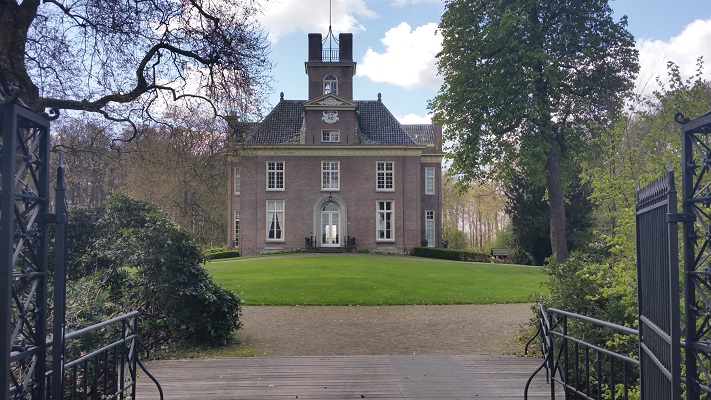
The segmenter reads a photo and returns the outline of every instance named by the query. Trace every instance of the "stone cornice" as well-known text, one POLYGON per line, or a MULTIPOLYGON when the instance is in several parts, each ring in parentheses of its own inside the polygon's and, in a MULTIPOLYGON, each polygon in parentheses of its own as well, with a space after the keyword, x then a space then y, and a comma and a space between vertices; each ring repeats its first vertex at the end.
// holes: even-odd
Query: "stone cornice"
POLYGON ((357 63, 355 62, 342 61, 336 62, 324 62, 312 61, 308 61, 304 63, 305 67, 305 71, 308 76, 308 71, 309 67, 353 67, 353 75, 357 74, 356 73, 356 67, 357 63))
POLYGON ((426 163, 441 163, 443 159, 444 155, 445 154, 425 154, 421 156, 421 162, 426 163))
POLYGON ((229 161, 236 161, 240 158, 244 157, 261 156, 331 156, 352 157, 363 156, 412 156, 421 157, 423 162, 440 162, 445 154, 422 154, 423 149, 427 146, 421 145, 406 146, 398 145, 289 145, 270 146, 264 145, 262 146, 246 146, 238 150, 237 154, 233 153, 229 155, 229 161))

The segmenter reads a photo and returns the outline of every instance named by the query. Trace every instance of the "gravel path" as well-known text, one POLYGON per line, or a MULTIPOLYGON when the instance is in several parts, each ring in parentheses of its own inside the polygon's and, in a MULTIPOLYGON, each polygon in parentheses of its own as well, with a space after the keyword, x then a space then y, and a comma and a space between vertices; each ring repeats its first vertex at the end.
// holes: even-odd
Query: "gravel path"
POLYGON ((522 353, 522 345, 516 341, 521 326, 527 323, 532 314, 530 304, 499 304, 493 305, 395 306, 369 307, 327 306, 305 307, 246 306, 242 313, 243 328, 238 333, 240 347, 252 349, 257 356, 387 355, 411 354, 467 355, 471 354, 498 355, 522 353))

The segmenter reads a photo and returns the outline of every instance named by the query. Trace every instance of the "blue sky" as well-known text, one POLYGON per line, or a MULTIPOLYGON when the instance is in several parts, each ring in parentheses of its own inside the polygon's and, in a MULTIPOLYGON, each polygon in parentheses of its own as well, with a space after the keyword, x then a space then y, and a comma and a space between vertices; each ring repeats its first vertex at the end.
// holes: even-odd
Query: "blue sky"
MULTIPOLYGON (((349 32, 354 34, 354 58, 357 63, 357 74, 354 80, 354 98, 358 100, 376 99, 378 93, 382 93, 384 103, 398 119, 406 123, 428 122, 427 102, 436 95, 441 80, 436 74, 435 55, 441 46, 439 37, 434 34, 444 8, 443 0, 332 0, 331 18, 334 34, 349 32)), ((711 0, 612 0, 610 4, 617 18, 628 15, 628 29, 635 37, 640 54, 641 71, 637 84, 638 92, 649 93, 656 88, 655 76, 666 76, 666 61, 671 60, 679 64, 683 76, 693 75, 697 57, 703 55, 706 62, 705 77, 711 81, 711 0)), ((272 0, 266 3, 261 22, 271 42, 271 58, 275 65, 272 71, 274 92, 269 100, 272 105, 279 101, 279 92, 284 92, 285 99, 307 99, 307 78, 304 71, 304 63, 307 57, 307 34, 312 32, 326 34, 329 26, 329 0, 272 0)))

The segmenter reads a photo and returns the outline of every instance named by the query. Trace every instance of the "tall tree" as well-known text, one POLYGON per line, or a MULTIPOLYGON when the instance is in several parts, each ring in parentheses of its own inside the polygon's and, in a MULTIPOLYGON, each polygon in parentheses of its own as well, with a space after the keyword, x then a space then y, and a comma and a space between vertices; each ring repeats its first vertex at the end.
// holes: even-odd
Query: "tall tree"
POLYGON ((476 185, 470 185, 466 191, 457 190, 458 177, 445 174, 442 181, 442 201, 443 233, 444 239, 448 241, 448 246, 454 249, 460 234, 466 235, 465 240, 461 247, 482 251, 495 239, 497 234, 503 228, 507 221, 504 211, 505 201, 504 195, 494 181, 476 185))
POLYGON ((202 245, 217 245, 224 244, 226 227, 225 210, 225 174, 226 154, 224 129, 217 129, 210 119, 180 112, 180 110, 171 110, 170 114, 173 122, 172 128, 160 127, 141 134, 134 142, 123 144, 124 154, 122 167, 125 177, 123 188, 127 194, 149 202, 168 213, 202 245))
MULTIPOLYGON (((111 140, 105 121, 91 121, 77 120, 67 117, 54 133, 52 143, 52 151, 61 153, 63 157, 62 161, 66 171, 67 203, 71 206, 99 205, 107 199, 110 193, 122 186, 124 178, 120 171, 121 146, 111 140)), ((52 157, 52 164, 58 163, 58 157, 52 157)))
POLYGON ((19 86, 21 99, 37 112, 49 108, 80 110, 103 114, 108 119, 129 122, 142 118, 158 118, 151 113, 153 104, 164 99, 195 101, 204 105, 216 115, 238 115, 254 106, 269 63, 266 57, 268 49, 264 36, 254 20, 259 11, 257 0, 226 1, 222 0, 122 0, 106 1, 84 0, 1 0, 0 5, 0 67, 6 79, 0 75, 0 91, 9 94, 10 86, 19 86))
POLYGON ((520 170, 535 184, 545 185, 550 209, 550 239, 553 252, 560 261, 568 256, 564 194, 564 162, 585 151, 584 144, 615 121, 639 68, 633 37, 626 29, 626 18, 614 23, 608 0, 446 0, 446 9, 439 27, 443 37, 443 49, 438 55, 438 67, 445 83, 429 105, 437 121, 444 125, 445 138, 455 143, 451 157, 453 170, 464 177, 464 181, 490 176, 506 182, 520 170))

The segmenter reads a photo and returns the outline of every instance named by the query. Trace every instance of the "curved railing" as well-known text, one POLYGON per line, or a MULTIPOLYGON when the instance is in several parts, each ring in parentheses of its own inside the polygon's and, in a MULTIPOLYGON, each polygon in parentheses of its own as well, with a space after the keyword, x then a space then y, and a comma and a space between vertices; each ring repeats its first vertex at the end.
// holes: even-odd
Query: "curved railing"
POLYGON ((555 399, 556 391, 556 383, 561 385, 567 396, 581 399, 618 398, 628 398, 639 391, 639 361, 635 358, 638 347, 638 334, 637 330, 586 316, 552 308, 545 309, 539 304, 539 324, 536 334, 526 344, 526 354, 529 346, 536 338, 540 338, 540 345, 543 361, 530 377, 524 390, 524 399, 528 399, 528 389, 533 378, 544 369, 551 388, 551 399, 555 399), (602 347, 612 344, 603 338, 613 338, 620 348, 615 351, 602 347), (604 332, 603 337, 587 337, 591 332, 604 332))
MULTIPOLYGON (((137 368, 141 369, 155 384, 161 399, 163 399, 163 391, 158 381, 148 371, 139 358, 139 351, 146 348, 138 339, 138 311, 134 311, 65 335, 65 361, 63 365, 64 371, 58 376, 63 376, 62 394, 57 398, 70 399, 113 399, 136 398, 137 368)), ((47 371, 47 387, 52 387, 52 378, 57 375, 47 371)))

